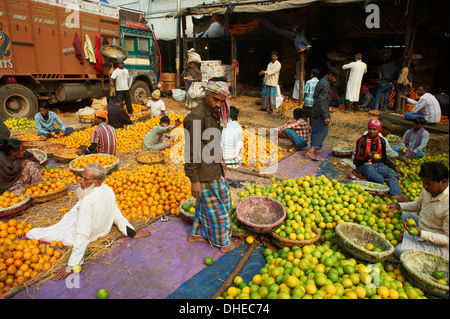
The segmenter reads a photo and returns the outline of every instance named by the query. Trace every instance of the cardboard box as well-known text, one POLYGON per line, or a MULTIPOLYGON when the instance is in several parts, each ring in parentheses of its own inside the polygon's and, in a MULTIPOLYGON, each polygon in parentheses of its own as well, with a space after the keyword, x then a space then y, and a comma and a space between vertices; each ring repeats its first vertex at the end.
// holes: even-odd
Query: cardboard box
POLYGON ((175 77, 176 77, 175 73, 162 73, 161 75, 161 79, 159 79, 163 82, 173 82, 175 81, 175 77))
POLYGON ((174 81, 168 81, 163 83, 163 88, 164 86, 163 90, 168 91, 169 91, 176 88, 176 82, 174 81))

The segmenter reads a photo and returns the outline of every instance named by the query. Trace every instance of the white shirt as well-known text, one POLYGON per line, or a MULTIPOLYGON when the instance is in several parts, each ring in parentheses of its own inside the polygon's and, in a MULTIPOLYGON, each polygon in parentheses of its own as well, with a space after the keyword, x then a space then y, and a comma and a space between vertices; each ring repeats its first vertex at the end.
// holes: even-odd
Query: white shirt
POLYGON ((352 102, 359 102, 361 84, 364 74, 367 73, 367 65, 360 60, 353 62, 349 63, 342 66, 342 69, 349 69, 350 71, 349 79, 348 79, 346 91, 346 99, 352 102))
POLYGON ((116 68, 113 73, 112 72, 111 78, 115 80, 116 91, 122 91, 129 90, 128 80, 129 78, 129 73, 127 69, 123 68, 124 69, 116 68))
POLYGON ((115 223, 122 234, 127 235, 126 226, 134 230, 134 228, 122 214, 117 205, 115 195, 112 189, 105 184, 101 184, 99 187, 95 187, 93 191, 82 199, 56 224, 52 226, 44 228, 34 228, 27 233, 27 238, 41 240, 49 242, 61 240, 64 245, 73 247, 67 266, 73 266, 78 264, 82 264, 84 254, 89 243, 94 241, 100 237, 108 234, 115 223))
POLYGON ((147 106, 150 107, 150 114, 152 117, 156 117, 161 115, 161 111, 165 111, 165 103, 160 99, 156 101, 155 101, 151 99, 147 102, 147 106))
POLYGON ((270 86, 275 86, 275 88, 278 84, 279 77, 281 68, 281 63, 277 60, 274 62, 270 62, 267 67, 265 72, 264 79, 264 84, 270 86))
POLYGON ((225 161, 234 159, 239 156, 239 153, 242 147, 243 143, 241 139, 243 132, 241 125, 236 121, 231 120, 227 123, 227 127, 222 129, 222 138, 221 145, 223 152, 223 158, 225 161))

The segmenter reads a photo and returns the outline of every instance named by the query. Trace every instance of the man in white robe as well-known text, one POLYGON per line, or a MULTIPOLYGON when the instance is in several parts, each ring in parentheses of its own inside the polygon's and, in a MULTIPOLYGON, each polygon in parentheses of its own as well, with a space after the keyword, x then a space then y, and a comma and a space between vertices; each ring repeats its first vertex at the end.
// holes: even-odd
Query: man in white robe
POLYGON ((140 231, 136 232, 134 228, 122 214, 116 203, 115 195, 112 189, 103 182, 106 177, 106 172, 104 168, 97 164, 91 164, 83 171, 80 183, 80 188, 76 190, 77 195, 80 200, 77 203, 58 223, 52 226, 44 228, 35 228, 29 231, 26 235, 29 239, 36 239, 49 242, 54 241, 62 241, 64 245, 73 247, 67 266, 59 269, 53 279, 58 280, 62 279, 70 274, 74 265, 81 265, 83 262, 83 257, 89 243, 109 233, 114 223, 117 226, 121 233, 127 236, 134 238, 146 237, 151 234, 147 231, 140 231))
POLYGON ((358 103, 360 96, 360 91, 363 77, 366 72, 367 74, 367 67, 366 63, 362 62, 362 54, 359 53, 355 55, 355 61, 344 65, 342 67, 343 70, 350 70, 349 76, 346 89, 346 94, 345 111, 348 111, 349 104, 353 104, 355 113, 356 112, 358 103))

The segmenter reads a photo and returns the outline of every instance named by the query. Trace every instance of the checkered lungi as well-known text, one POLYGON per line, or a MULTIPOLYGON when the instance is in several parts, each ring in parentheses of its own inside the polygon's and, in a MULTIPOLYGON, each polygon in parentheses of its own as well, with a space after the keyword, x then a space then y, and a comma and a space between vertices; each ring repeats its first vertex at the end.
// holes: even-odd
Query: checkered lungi
POLYGON ((221 179, 208 182, 201 182, 201 186, 202 190, 201 197, 196 199, 196 211, 191 232, 192 235, 196 236, 200 236, 209 240, 214 246, 221 247, 225 247, 229 245, 231 240, 231 232, 232 228, 230 211, 231 209, 231 197, 228 184, 224 177, 219 178, 221 179))
POLYGON ((273 86, 264 85, 261 95, 261 103, 262 109, 266 110, 267 109, 272 109, 272 110, 276 109, 276 99, 277 87, 273 86))

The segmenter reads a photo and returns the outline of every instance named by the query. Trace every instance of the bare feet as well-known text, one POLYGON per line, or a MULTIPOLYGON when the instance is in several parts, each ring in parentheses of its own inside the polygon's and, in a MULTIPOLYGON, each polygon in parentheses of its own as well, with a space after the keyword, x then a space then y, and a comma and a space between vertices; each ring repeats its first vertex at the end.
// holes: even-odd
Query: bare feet
POLYGON ((188 242, 192 243, 197 242, 203 242, 208 243, 208 240, 202 237, 198 236, 197 236, 190 234, 190 236, 188 238, 188 242))
POLYGON ((314 161, 319 161, 319 160, 315 155, 315 153, 311 152, 311 150, 309 151, 304 155, 314 161))
POLYGON ((231 240, 230 244, 229 245, 225 247, 221 247, 220 250, 221 252, 226 253, 232 250, 240 245, 240 243, 239 242, 235 240, 231 240))

